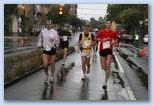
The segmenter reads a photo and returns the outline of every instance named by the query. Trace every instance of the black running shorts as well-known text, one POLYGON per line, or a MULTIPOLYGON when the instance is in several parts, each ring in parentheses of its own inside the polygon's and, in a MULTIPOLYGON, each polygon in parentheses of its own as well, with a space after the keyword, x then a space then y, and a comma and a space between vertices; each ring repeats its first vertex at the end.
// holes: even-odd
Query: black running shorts
POLYGON ((100 56, 105 57, 109 55, 110 55, 114 54, 112 53, 112 49, 107 49, 103 50, 99 52, 100 56))
POLYGON ((49 51, 43 50, 43 53, 49 55, 55 55, 56 53, 56 48, 51 48, 51 50, 49 51))
POLYGON ((66 41, 62 41, 60 44, 60 46, 63 50, 64 49, 69 47, 69 42, 68 41, 64 42, 66 41))

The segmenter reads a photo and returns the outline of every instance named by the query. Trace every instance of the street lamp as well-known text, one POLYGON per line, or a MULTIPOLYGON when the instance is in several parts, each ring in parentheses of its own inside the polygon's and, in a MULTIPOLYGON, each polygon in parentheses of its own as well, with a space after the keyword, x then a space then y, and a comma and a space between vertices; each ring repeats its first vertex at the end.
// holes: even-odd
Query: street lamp
POLYGON ((143 33, 141 32, 143 32, 142 27, 143 29, 143 21, 141 19, 139 22, 141 35, 141 37, 143 33))
POLYGON ((147 17, 144 21, 144 35, 147 34, 148 36, 148 21, 147 17))
POLYGON ((143 27, 144 21, 140 20, 139 22, 140 28, 140 43, 143 39, 143 27))

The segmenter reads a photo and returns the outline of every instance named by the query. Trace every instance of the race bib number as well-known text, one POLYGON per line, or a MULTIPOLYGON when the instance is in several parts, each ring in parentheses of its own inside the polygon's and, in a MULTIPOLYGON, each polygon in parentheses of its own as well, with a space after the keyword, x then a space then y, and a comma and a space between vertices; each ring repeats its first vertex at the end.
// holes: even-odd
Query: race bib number
POLYGON ((85 48, 86 48, 90 47, 91 43, 91 41, 90 40, 86 40, 85 42, 84 40, 84 44, 85 48))
POLYGON ((67 36, 63 36, 63 41, 67 41, 67 36))
POLYGON ((110 48, 110 41, 103 41, 102 46, 103 46, 103 50, 104 49, 110 48))

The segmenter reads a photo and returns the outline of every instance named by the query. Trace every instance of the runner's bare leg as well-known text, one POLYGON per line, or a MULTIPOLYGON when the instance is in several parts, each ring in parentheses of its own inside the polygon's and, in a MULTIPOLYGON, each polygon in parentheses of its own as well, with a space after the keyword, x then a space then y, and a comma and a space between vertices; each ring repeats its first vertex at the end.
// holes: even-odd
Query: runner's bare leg
POLYGON ((56 55, 52 55, 51 58, 50 62, 51 60, 51 76, 54 77, 55 69, 55 63, 56 55))
POLYGON ((82 62, 82 67, 83 73, 85 76, 86 72, 86 57, 85 56, 81 56, 82 62))
POLYGON ((105 78, 106 84, 110 76, 111 70, 110 71, 110 66, 112 59, 112 55, 109 55, 107 56, 106 65, 105 78))
POLYGON ((42 55, 43 63, 44 71, 47 77, 49 75, 48 70, 48 63, 49 55, 44 54, 42 55))

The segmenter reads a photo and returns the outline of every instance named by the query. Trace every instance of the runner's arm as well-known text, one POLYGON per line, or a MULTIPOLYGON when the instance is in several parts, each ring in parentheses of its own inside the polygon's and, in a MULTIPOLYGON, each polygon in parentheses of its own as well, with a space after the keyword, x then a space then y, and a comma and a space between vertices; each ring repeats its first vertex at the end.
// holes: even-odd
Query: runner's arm
POLYGON ((82 41, 82 34, 80 34, 78 42, 78 44, 79 48, 82 44, 81 39, 82 41))
POLYGON ((59 39, 63 39, 63 31, 61 30, 58 31, 59 39))
POLYGON ((55 46, 58 47, 60 42, 59 36, 56 30, 56 37, 55 42, 55 46))

